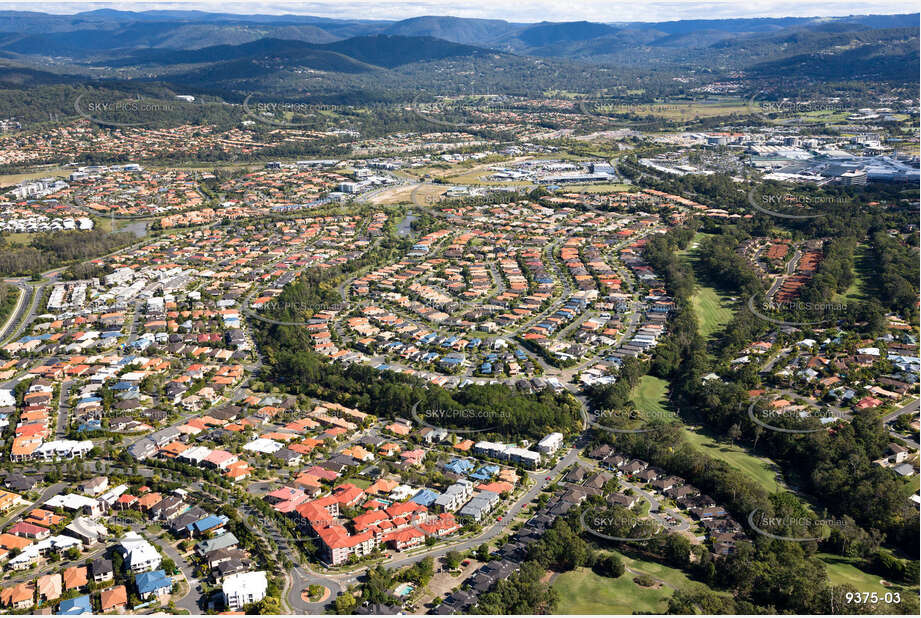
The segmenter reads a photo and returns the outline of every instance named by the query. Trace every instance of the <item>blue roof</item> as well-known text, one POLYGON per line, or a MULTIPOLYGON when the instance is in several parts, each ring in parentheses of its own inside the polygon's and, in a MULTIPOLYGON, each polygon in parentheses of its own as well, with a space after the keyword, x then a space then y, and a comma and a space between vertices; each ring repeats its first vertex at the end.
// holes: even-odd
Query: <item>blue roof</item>
POLYGON ((481 466, 475 473, 468 475, 472 478, 480 480, 489 480, 499 472, 500 468, 495 465, 490 464, 481 466))
POLYGON ((78 430, 79 432, 90 431, 96 431, 102 429, 101 421, 98 419, 90 419, 79 426, 78 430))
POLYGON ((114 385, 110 387, 109 386, 110 390, 130 390, 138 388, 137 386, 128 382, 124 382, 119 382, 114 385))
POLYGON ((456 458, 444 466, 445 469, 456 474, 464 474, 469 470, 473 469, 474 465, 471 461, 464 459, 456 458))
POLYGON ((89 594, 61 601, 57 615, 75 615, 92 614, 92 608, 89 594))
POLYGON ((138 589, 139 593, 144 594, 150 593, 163 588, 171 588, 172 584, 172 580, 166 575, 165 571, 161 569, 155 571, 140 573, 135 576, 135 582, 138 589))
POLYGON ((413 497, 409 500, 422 506, 429 506, 434 503, 440 494, 439 493, 427 488, 423 488, 413 497))
POLYGON ((194 528, 196 532, 202 532, 221 526, 227 522, 227 518, 222 516, 214 515, 210 515, 190 525, 190 528, 194 528))

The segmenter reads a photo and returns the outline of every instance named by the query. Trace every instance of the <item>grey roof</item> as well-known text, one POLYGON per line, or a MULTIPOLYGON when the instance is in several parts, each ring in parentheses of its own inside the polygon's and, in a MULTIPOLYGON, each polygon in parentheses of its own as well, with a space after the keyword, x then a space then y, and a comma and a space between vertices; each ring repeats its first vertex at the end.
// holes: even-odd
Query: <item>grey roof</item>
POLYGON ((229 532, 216 537, 202 541, 199 545, 199 553, 204 554, 219 549, 231 547, 237 545, 239 542, 237 538, 231 533, 229 532))
POLYGON ((153 441, 148 438, 142 438, 127 448, 129 454, 136 460, 144 460, 154 455, 158 451, 158 447, 153 441))

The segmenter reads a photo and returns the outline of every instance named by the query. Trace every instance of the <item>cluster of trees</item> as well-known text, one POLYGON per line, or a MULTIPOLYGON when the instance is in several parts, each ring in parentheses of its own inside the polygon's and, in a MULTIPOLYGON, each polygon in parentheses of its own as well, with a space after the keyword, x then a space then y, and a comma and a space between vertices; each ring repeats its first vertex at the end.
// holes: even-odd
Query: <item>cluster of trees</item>
POLYGON ((393 605, 398 601, 391 591, 398 582, 411 581, 424 588, 434 575, 434 561, 432 557, 427 557, 401 571, 388 569, 381 564, 377 564, 369 568, 361 585, 357 597, 352 589, 348 590, 338 596, 334 603, 336 614, 355 614, 355 608, 376 605, 393 605))
POLYGON ((552 613, 558 602, 558 593, 554 588, 542 582, 546 570, 538 563, 533 561, 522 562, 520 569, 507 578, 500 580, 492 590, 480 596, 475 610, 482 615, 531 615, 552 613))
MULTIPOLYGON (((878 274, 876 280, 879 290, 878 297, 885 307, 902 315, 915 322, 918 317, 917 305, 919 293, 919 260, 918 245, 905 245, 882 231, 878 231, 873 235, 871 244, 878 274)), ((916 233, 910 236, 917 242, 916 233)))
POLYGON ((635 357, 627 357, 619 369, 617 382, 610 384, 592 384, 586 388, 586 395, 594 410, 622 410, 629 407, 631 392, 638 383, 641 377, 647 373, 647 364, 635 357))
POLYGON ((4 324, 15 306, 17 301, 19 291, 13 286, 8 285, 4 282, 0 281, 0 325, 4 324))
MULTIPOLYGON (((844 525, 833 528, 831 536, 820 542, 799 543, 782 541, 751 533, 751 543, 741 542, 731 555, 717 558, 706 552, 700 552, 691 560, 692 549, 678 546, 669 534, 645 545, 623 544, 620 551, 633 551, 686 570, 715 589, 732 591, 736 600, 732 602, 707 594, 701 599, 685 590, 674 603, 719 606, 732 613, 788 612, 800 614, 830 612, 829 600, 833 590, 827 578, 824 563, 815 556, 820 551, 842 553, 863 558, 862 566, 891 579, 908 583, 917 578, 917 563, 894 558, 879 548, 880 533, 863 531, 851 518, 844 517, 844 525)), ((619 450, 648 461, 686 479, 719 502, 740 522, 746 522, 749 513, 756 511, 785 524, 782 528, 770 530, 779 535, 798 537, 820 536, 822 527, 812 523, 816 519, 830 519, 826 511, 816 518, 798 498, 786 492, 770 496, 746 475, 725 463, 695 451, 681 436, 680 429, 660 428, 645 434, 620 434, 611 438, 619 450)), ((910 613, 911 599, 902 599, 910 613)), ((838 491, 847 493, 848 487, 837 487, 838 491)))
POLYGON ((61 232, 37 234, 31 241, 30 245, 26 247, 4 244, 0 244, 0 276, 34 275, 72 261, 90 259, 104 255, 130 243, 135 236, 126 232, 109 233, 99 230, 82 231, 74 230, 61 232))
POLYGON ((698 251, 699 260, 698 267, 706 277, 721 286, 728 286, 741 291, 743 295, 747 297, 763 291, 763 285, 760 278, 749 265, 746 259, 735 251, 739 244, 738 239, 730 235, 713 235, 705 238, 700 244, 698 251))
POLYGON ((108 274, 114 273, 114 268, 109 264, 95 264, 91 262, 84 262, 74 264, 67 269, 61 274, 61 278, 65 280, 82 280, 96 278, 101 278, 108 274))
POLYGON ((569 571, 579 567, 590 567, 603 576, 618 577, 626 570, 620 557, 607 551, 615 545, 620 550, 660 561, 678 568, 685 568, 697 559, 688 540, 680 535, 658 531, 657 526, 646 520, 641 520, 631 511, 622 507, 606 505, 602 497, 592 496, 583 507, 575 509, 564 517, 558 517, 540 539, 529 547, 528 559, 538 562, 543 568, 559 572, 569 571), (627 538, 640 538, 651 537, 649 541, 625 542, 608 541, 586 530, 587 526, 602 534, 627 538))
POLYGON ((392 372, 382 372, 368 366, 356 364, 345 367, 329 363, 306 347, 296 348, 288 342, 276 341, 273 348, 262 347, 271 363, 271 378, 300 393, 358 408, 383 418, 398 416, 409 417, 415 409, 420 416, 426 416, 426 410, 438 410, 444 425, 460 429, 487 429, 506 436, 539 438, 554 430, 568 433, 577 429, 581 419, 580 405, 568 395, 555 393, 549 389, 531 395, 521 393, 503 384, 472 386, 456 393, 428 384, 417 378, 392 372))

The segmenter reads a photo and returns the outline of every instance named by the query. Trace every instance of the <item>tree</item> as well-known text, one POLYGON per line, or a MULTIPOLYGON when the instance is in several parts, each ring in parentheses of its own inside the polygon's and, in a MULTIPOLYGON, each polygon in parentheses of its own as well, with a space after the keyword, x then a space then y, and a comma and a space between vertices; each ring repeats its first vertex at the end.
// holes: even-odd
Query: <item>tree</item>
POLYGON ((167 558, 163 559, 161 563, 161 568, 168 574, 174 574, 177 570, 175 562, 172 559, 167 557, 167 558))
POLYGON ((452 570, 458 568, 460 564, 462 559, 462 555, 458 552, 453 550, 447 552, 445 556, 445 563, 449 570, 452 570))
POLYGON ((625 566, 622 560, 615 554, 609 554, 596 562, 595 569, 599 574, 606 577, 617 578, 624 574, 625 570, 625 566))
POLYGON ((344 615, 353 614, 353 609, 357 606, 357 601, 351 590, 349 590, 344 593, 339 595, 334 602, 335 610, 337 614, 344 615))
POLYGON ((741 428, 738 423, 734 423, 736 424, 731 425, 727 432, 727 437, 729 440, 731 445, 741 437, 741 428))

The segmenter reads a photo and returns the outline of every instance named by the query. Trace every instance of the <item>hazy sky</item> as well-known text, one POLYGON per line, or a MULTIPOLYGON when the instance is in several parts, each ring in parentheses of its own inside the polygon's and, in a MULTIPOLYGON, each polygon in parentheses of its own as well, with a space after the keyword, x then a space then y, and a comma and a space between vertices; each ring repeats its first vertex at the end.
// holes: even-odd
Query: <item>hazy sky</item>
POLYGON ((464 17, 491 18, 525 22, 590 20, 595 21, 662 21, 684 19, 705 19, 739 17, 833 16, 874 13, 883 14, 918 12, 918 0, 828 0, 824 1, 764 0, 682 0, 639 2, 635 0, 578 0, 574 2, 559 0, 350 0, 292 2, 288 1, 193 0, 186 2, 159 2, 124 0, 117 2, 70 2, 33 0, 29 2, 0 2, 0 10, 26 10, 59 13, 71 13, 102 8, 128 10, 193 9, 217 12, 278 14, 283 13, 345 18, 388 19, 396 20, 425 15, 450 15, 464 17))

